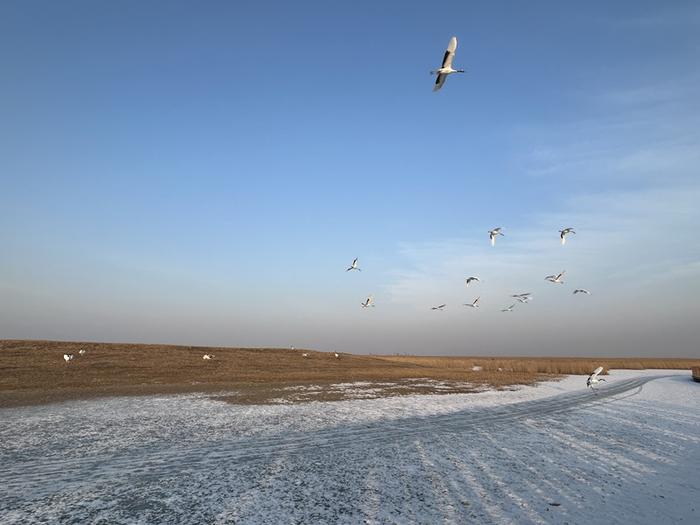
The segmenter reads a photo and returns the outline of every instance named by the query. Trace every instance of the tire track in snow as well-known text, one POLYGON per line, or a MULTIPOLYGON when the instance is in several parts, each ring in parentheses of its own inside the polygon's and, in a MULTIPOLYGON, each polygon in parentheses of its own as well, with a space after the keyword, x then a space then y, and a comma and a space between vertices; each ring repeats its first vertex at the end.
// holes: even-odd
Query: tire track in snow
POLYGON ((169 473, 193 471, 253 461, 267 460, 278 455, 310 455, 329 452, 340 453, 348 449, 409 442, 421 437, 480 431, 490 426, 508 425, 519 421, 545 418, 555 414, 616 401, 617 396, 639 390, 649 381, 670 376, 646 376, 616 382, 596 393, 587 390, 574 393, 566 393, 543 399, 521 402, 497 407, 466 409, 452 413, 362 424, 347 425, 308 432, 298 432, 262 437, 235 438, 230 440, 205 443, 200 446, 165 446, 161 443, 130 449, 126 454, 90 456, 65 460, 53 458, 37 458, 5 464, 0 480, 8 495, 18 496, 28 490, 36 496, 53 492, 58 484, 67 485, 91 483, 114 477, 136 477, 141 480, 157 479, 169 473))

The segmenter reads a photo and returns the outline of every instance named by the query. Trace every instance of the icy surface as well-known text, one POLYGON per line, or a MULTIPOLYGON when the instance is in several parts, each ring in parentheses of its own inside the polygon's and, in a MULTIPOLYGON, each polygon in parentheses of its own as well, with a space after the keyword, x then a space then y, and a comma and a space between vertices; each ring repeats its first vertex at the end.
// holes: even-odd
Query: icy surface
POLYGON ((236 406, 202 395, 115 398, 0 410, 0 522, 95 523, 539 523, 699 523, 700 514, 700 384, 692 382, 688 371, 613 371, 597 394, 585 389, 585 376, 570 376, 561 381, 507 391, 431 396, 413 396, 292 405, 236 406))

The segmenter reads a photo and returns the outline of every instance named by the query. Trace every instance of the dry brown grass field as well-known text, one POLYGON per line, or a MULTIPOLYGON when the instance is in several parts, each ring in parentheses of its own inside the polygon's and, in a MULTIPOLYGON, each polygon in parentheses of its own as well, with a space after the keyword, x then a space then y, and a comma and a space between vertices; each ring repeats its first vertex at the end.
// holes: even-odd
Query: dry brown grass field
MULTIPOLYGON (((278 395, 279 388, 297 385, 326 385, 361 381, 378 382, 397 382, 400 387, 388 389, 387 394, 446 392, 423 385, 419 388, 409 388, 411 380, 422 378, 459 384, 449 392, 467 392, 486 385, 497 388, 531 383, 561 374, 587 374, 599 364, 607 368, 689 368, 700 365, 700 359, 506 358, 342 355, 337 359, 330 353, 302 350, 266 348, 220 348, 166 345, 0 340, 0 407, 41 403, 98 396, 167 393, 239 391, 234 402, 265 402, 278 395), (76 359, 65 364, 63 353, 75 353, 76 359), (216 356, 211 362, 201 359, 206 352, 216 356), (79 349, 85 349, 85 355, 79 356, 79 349)), ((333 395, 314 399, 337 399, 333 395)))
POLYGON ((700 382, 700 367, 693 367, 692 370, 693 379, 696 381, 700 382))
POLYGON ((446 369, 453 368, 462 369, 477 366, 481 367, 483 371, 499 371, 539 374, 589 374, 598 366, 604 366, 605 372, 610 369, 689 369, 698 364, 699 359, 665 358, 579 358, 553 357, 451 357, 411 356, 381 356, 380 358, 396 362, 409 363, 446 369))

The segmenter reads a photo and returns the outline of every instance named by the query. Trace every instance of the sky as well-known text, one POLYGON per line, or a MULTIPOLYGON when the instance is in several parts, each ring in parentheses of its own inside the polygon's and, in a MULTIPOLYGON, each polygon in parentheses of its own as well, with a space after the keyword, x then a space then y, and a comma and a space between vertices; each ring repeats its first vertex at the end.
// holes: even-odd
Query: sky
POLYGON ((0 5, 0 338, 77 340, 300 348, 361 353, 515 355, 700 356, 700 242, 695 231, 700 219, 700 9, 696 1, 486 2, 356 2, 10 1, 0 5), (433 93, 430 70, 436 68, 452 35, 460 41, 454 64, 467 72, 450 77, 441 91, 433 93), (501 313, 521 291, 534 293, 532 303, 501 313), (505 234, 492 249, 486 231, 499 225, 505 234), (565 285, 550 284, 543 277, 566 269, 565 285), (558 229, 575 227, 565 247, 560 245, 558 229), (466 288, 464 278, 478 275, 483 282, 466 288), (344 272, 356 256, 362 272, 344 272), (461 306, 481 296, 480 310, 461 306), (373 293, 376 308, 359 307, 373 293), (573 288, 588 288, 592 295, 572 295, 573 288), (429 308, 446 302, 443 313, 429 308))

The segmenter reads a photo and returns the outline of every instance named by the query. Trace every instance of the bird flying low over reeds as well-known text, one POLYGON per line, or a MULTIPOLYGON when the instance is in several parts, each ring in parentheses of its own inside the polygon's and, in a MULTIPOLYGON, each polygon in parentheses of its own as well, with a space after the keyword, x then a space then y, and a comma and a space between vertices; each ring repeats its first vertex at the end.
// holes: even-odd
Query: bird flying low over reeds
POLYGON ((601 382, 605 382, 606 380, 597 376, 603 371, 603 367, 599 365, 590 375, 587 380, 587 387, 591 388, 595 392, 596 390, 593 385, 601 382))

